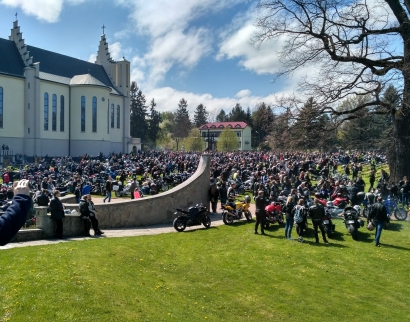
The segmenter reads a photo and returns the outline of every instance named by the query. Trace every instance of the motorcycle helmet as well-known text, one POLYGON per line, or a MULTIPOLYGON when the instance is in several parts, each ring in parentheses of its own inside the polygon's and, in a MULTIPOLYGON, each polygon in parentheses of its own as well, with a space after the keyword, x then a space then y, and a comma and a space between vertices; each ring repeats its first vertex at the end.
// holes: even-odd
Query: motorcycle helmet
POLYGON ((245 195, 245 198, 244 199, 246 203, 250 203, 251 201, 251 199, 249 195, 245 195))
POLYGON ((367 225, 367 230, 372 231, 375 229, 375 228, 372 222, 368 222, 370 223, 367 225))

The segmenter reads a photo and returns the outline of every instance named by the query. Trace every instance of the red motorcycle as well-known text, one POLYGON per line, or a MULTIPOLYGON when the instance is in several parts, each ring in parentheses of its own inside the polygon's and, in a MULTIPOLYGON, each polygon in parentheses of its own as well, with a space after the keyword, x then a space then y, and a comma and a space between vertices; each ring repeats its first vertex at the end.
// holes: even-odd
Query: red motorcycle
POLYGON ((282 203, 278 202, 272 202, 271 204, 265 207, 266 216, 265 221, 265 228, 268 228, 270 224, 274 224, 277 223, 282 224, 284 221, 284 217, 282 211, 282 203))

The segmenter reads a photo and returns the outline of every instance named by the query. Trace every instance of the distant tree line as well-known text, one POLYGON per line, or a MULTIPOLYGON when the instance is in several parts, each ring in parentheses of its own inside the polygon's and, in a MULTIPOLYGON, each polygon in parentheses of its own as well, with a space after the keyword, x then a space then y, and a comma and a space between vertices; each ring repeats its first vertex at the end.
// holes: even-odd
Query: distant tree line
MULTIPOLYGON (((238 102, 227 114, 222 108, 213 120, 217 122, 246 122, 252 129, 252 147, 286 151, 295 150, 318 150, 353 149, 367 150, 372 149, 388 149, 392 126, 391 116, 385 114, 382 107, 370 107, 366 109, 358 109, 357 113, 353 113, 350 119, 342 121, 333 115, 321 113, 313 96, 303 103, 289 100, 277 106, 260 103, 252 109, 248 106, 245 111, 238 102)), ((143 145, 150 148, 157 146, 170 149, 202 151, 206 148, 207 144, 200 134, 199 127, 209 122, 209 113, 203 104, 198 105, 191 120, 188 110, 188 102, 182 97, 174 112, 157 112, 154 98, 147 107, 145 97, 134 81, 131 87, 130 101, 131 105, 131 136, 141 138, 143 145)), ((237 149, 237 139, 235 133, 227 131, 218 138, 217 150, 222 151, 231 151, 237 149)), ((338 107, 338 111, 351 110, 366 103, 369 98, 365 95, 358 97, 345 99, 338 107)), ((383 94, 383 103, 398 106, 401 102, 399 93, 393 86, 389 86, 383 94)))

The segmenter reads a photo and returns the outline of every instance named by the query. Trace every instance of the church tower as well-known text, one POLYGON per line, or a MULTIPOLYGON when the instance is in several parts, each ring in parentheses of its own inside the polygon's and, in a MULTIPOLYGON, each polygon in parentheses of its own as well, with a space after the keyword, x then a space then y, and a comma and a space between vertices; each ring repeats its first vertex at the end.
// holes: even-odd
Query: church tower
MULTIPOLYGON (((111 58, 108 45, 105 34, 104 32, 100 40, 98 49, 97 56, 95 63, 103 66, 110 79, 118 91, 125 96, 129 96, 130 78, 130 62, 124 58, 120 61, 115 61, 111 58)), ((103 25, 103 30, 105 28, 103 25)))

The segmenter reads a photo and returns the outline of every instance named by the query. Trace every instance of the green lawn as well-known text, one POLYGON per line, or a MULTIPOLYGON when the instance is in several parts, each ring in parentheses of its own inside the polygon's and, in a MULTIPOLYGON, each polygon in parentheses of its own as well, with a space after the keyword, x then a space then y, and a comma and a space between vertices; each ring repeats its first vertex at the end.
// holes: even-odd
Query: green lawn
POLYGON ((283 228, 276 225, 268 230, 268 236, 253 235, 253 223, 238 222, 232 226, 222 226, 189 232, 124 238, 102 238, 51 245, 20 248, 0 251, 0 266, 2 270, 2 280, 0 284, 0 321, 248 321, 408 321, 410 317, 407 301, 410 296, 409 274, 410 222, 393 222, 388 230, 383 231, 380 249, 373 246, 374 234, 361 227, 358 241, 353 241, 340 220, 336 220, 337 232, 329 245, 313 243, 313 234, 308 235, 304 244, 283 239, 283 228))

